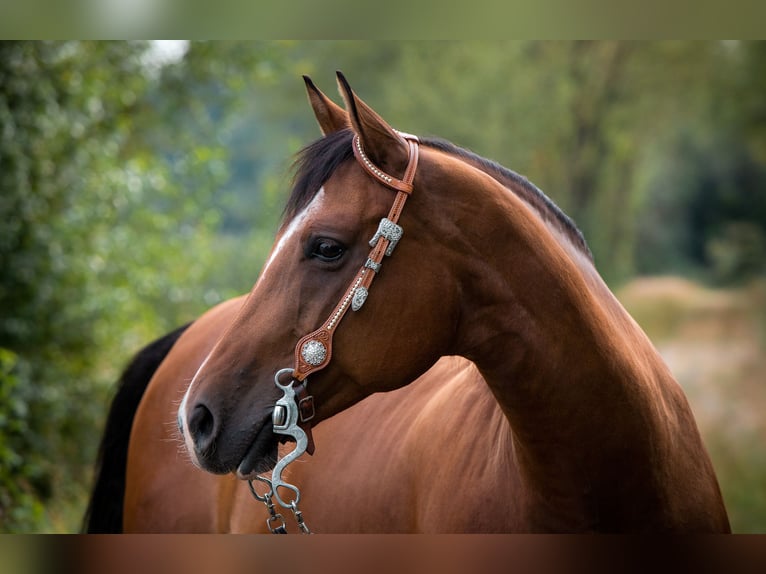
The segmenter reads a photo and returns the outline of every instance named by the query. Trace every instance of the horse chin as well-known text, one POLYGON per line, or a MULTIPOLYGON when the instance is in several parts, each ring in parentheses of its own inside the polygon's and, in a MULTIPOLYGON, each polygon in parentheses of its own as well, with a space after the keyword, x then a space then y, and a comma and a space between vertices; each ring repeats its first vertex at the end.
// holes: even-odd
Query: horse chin
POLYGON ((248 480, 252 479, 257 475, 270 470, 275 466, 278 456, 278 440, 273 431, 273 427, 271 424, 271 418, 270 416, 256 436, 240 462, 236 470, 236 476, 242 480, 248 480))

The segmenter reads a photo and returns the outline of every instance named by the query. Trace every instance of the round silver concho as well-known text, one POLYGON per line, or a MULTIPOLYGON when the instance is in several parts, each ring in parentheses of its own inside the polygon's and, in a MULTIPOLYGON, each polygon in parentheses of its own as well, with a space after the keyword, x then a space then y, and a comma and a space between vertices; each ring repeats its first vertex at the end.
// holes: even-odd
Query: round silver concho
POLYGON ((318 366, 325 360, 327 353, 326 347, 320 341, 314 340, 309 340, 301 347, 301 355, 304 360, 307 363, 313 366, 318 366))

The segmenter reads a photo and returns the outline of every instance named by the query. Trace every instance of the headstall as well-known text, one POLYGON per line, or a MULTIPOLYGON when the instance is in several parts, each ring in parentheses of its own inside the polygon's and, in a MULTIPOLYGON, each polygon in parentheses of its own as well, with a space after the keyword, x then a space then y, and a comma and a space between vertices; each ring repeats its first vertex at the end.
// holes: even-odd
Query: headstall
POLYGON ((250 482, 251 491, 256 498, 267 505, 270 515, 267 524, 273 533, 286 533, 281 515, 275 512, 272 497, 282 506, 291 509, 303 533, 310 533, 298 508, 300 493, 299 488, 281 479, 286 466, 306 452, 313 455, 314 447, 311 429, 311 421, 314 416, 314 401, 307 388, 308 376, 326 367, 331 360, 333 335, 349 308, 358 312, 366 301, 372 282, 381 268, 383 258, 392 254, 404 231, 398 224, 405 202, 413 190, 413 182, 417 168, 419 155, 419 142, 417 136, 396 132, 406 142, 409 153, 408 163, 402 179, 395 178, 379 169, 366 155, 358 135, 354 135, 352 144, 355 158, 371 177, 383 185, 397 192, 392 206, 387 216, 380 221, 378 228, 369 243, 372 248, 367 259, 355 276, 327 320, 317 329, 301 338, 295 346, 295 368, 282 369, 275 374, 275 385, 283 392, 283 396, 276 402, 272 418, 274 433, 292 437, 296 442, 296 448, 278 461, 273 470, 271 481, 262 477, 256 478, 270 487, 265 495, 258 495, 250 482), (296 497, 288 502, 283 499, 278 490, 281 486, 293 492, 296 497), (281 381, 289 376, 286 385, 281 381))

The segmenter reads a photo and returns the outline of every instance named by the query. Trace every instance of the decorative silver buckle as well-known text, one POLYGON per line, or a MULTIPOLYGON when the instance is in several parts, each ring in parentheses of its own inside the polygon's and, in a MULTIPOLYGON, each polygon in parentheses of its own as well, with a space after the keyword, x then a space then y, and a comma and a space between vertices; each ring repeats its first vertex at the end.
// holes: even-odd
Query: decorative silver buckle
POLYGON ((366 300, 368 295, 368 290, 364 287, 356 287, 352 300, 352 311, 358 311, 362 307, 366 300))
POLYGON ((376 262, 372 259, 368 258, 365 263, 363 267, 368 268, 377 273, 379 272, 382 266, 381 264, 376 262))
POLYGON ((385 217, 380 221, 378 229, 369 243, 370 247, 375 247, 382 236, 390 242, 386 249, 385 255, 390 256, 393 252, 398 242, 401 238, 403 234, 403 228, 385 217))
POLYGON ((323 343, 314 339, 312 339, 305 342, 301 350, 301 356, 306 363, 313 366, 317 366, 321 364, 325 361, 327 354, 327 349, 323 343))

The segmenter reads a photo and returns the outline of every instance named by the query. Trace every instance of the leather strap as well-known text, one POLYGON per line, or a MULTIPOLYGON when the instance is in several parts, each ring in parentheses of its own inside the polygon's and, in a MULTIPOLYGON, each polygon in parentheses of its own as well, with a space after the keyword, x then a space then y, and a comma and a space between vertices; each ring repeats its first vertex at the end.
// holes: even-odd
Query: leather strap
POLYGON ((418 136, 396 132, 408 143, 409 153, 408 165, 402 181, 380 170, 367 156, 363 150, 359 136, 355 135, 353 141, 353 152, 362 167, 375 179, 384 185, 392 189, 409 194, 413 191, 412 182, 417 167, 418 155, 418 136))
POLYGON ((363 168, 377 181, 398 192, 387 217, 381 221, 378 231, 370 242, 372 249, 367 260, 357 273, 341 299, 327 320, 316 330, 306 335, 299 340, 295 348, 295 366, 293 370, 293 379, 301 384, 294 384, 296 401, 299 413, 299 425, 307 435, 308 442, 306 452, 312 455, 315 449, 311 421, 314 416, 314 401, 307 389, 307 377, 327 366, 331 360, 333 335, 338 325, 350 307, 357 311, 363 305, 371 284, 381 267, 383 258, 387 255, 391 255, 402 233, 402 229, 397 224, 407 199, 413 190, 413 182, 417 168, 419 155, 419 146, 418 137, 398 132, 408 145, 409 156, 407 168, 401 180, 387 174, 375 166, 364 153, 359 137, 355 135, 352 143, 355 156, 363 168))
POLYGON ((299 417, 298 422, 298 426, 303 429, 307 437, 307 446, 306 451, 309 455, 313 455, 315 448, 313 437, 311 421, 315 415, 314 408, 313 396, 308 394, 307 385, 307 381, 305 381, 295 387, 296 395, 295 399, 297 403, 299 417))

